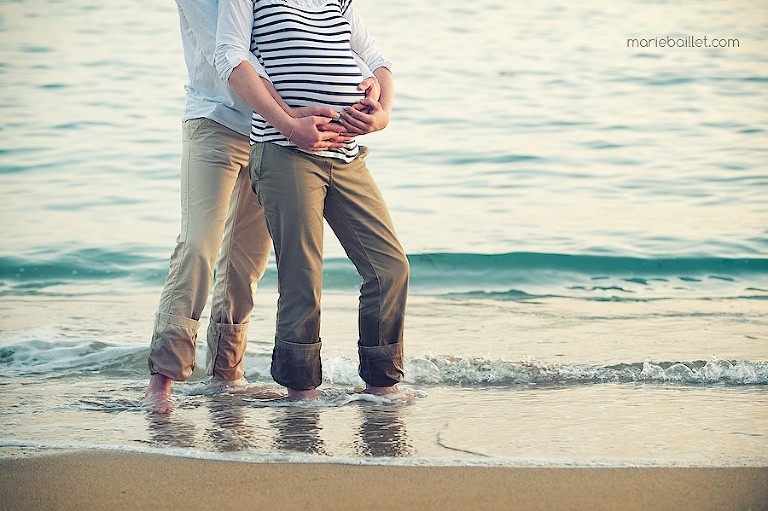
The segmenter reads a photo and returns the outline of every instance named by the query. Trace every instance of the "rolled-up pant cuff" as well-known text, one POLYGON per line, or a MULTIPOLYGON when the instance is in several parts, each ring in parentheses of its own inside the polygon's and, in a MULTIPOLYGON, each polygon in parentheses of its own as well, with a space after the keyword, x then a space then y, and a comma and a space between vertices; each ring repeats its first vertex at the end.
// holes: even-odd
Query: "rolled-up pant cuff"
POLYGON ((195 345, 200 322, 192 319, 165 313, 157 313, 150 348, 148 363, 150 374, 161 374, 176 381, 184 381, 191 375, 195 367, 195 345))
POLYGON ((289 342, 276 338, 272 357, 271 374, 274 380, 279 384, 294 390, 311 390, 321 385, 322 381, 322 371, 320 354, 321 348, 321 342, 306 344, 289 342))
POLYGON ((208 375, 227 381, 233 381, 242 378, 244 374, 243 365, 243 359, 247 345, 247 331, 250 323, 231 324, 211 322, 208 326, 207 341, 206 371, 208 375))
POLYGON ((382 346, 358 346, 360 359, 359 374, 362 379, 369 385, 379 387, 386 387, 394 385, 402 381, 404 376, 403 365, 403 343, 400 342, 382 346))

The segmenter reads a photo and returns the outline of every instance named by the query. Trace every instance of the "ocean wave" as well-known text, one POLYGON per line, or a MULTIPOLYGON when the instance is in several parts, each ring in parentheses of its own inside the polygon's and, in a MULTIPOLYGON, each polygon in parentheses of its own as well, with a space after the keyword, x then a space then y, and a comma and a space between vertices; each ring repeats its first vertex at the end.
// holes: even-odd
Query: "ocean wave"
POLYGON ((0 256, 0 279, 6 283, 45 284, 87 280, 106 280, 126 278, 133 278, 146 281, 161 281, 168 269, 161 270, 161 261, 157 258, 152 257, 129 248, 125 250, 112 250, 93 248, 86 248, 68 251, 48 251, 22 256, 0 256))
POLYGON ((768 362, 758 362, 727 360, 713 358, 707 361, 677 362, 654 362, 649 359, 642 362, 605 366, 582 364, 553 364, 533 359, 518 361, 478 358, 439 357, 409 360, 406 369, 412 374, 409 378, 431 383, 467 385, 553 384, 561 385, 605 383, 632 383, 637 382, 658 383, 693 384, 768 385, 768 362))
POLYGON ((682 278, 698 280, 709 279, 731 280, 746 275, 768 275, 768 259, 758 258, 723 258, 715 257, 661 258, 641 258, 612 255, 575 255, 519 252, 502 254, 477 254, 443 253, 412 255, 409 259, 418 285, 432 282, 436 285, 456 279, 463 283, 473 283, 477 289, 478 284, 511 284, 545 280, 562 279, 567 275, 585 275, 593 282, 592 286, 600 287, 602 279, 620 278, 625 282, 646 285, 655 281, 666 281, 682 278))
MULTIPOLYGON (((554 295, 606 299, 636 299, 661 298, 679 294, 684 291, 722 296, 717 290, 727 289, 729 296, 748 297, 768 297, 768 258, 691 257, 687 258, 639 258, 610 255, 574 255, 519 252, 502 254, 438 253, 409 255, 412 292, 419 294, 504 300, 524 300, 554 295)), ((130 247, 125 250, 83 249, 59 253, 34 254, 23 257, 0 257, 0 296, 52 293, 45 288, 74 282, 122 279, 160 287, 167 272, 167 258, 150 255, 147 250, 130 247)), ((351 262, 345 258, 329 258, 324 261, 324 289, 331 291, 355 291, 360 283, 360 278, 351 262)), ((276 273, 273 265, 269 265, 262 284, 276 287, 276 273)))
MULTIPOLYGON (((727 360, 713 357, 709 360, 656 362, 651 360, 607 365, 552 363, 534 359, 512 360, 482 357, 457 357, 446 355, 408 358, 405 362, 406 383, 414 385, 464 386, 469 385, 483 385, 508 386, 537 384, 548 385, 573 385, 611 383, 706 384, 743 385, 768 385, 768 361, 727 360)), ((32 340, 0 347, 0 377, 36 376, 45 378, 81 374, 97 374, 107 377, 139 377, 146 374, 148 347, 143 345, 120 345, 97 341, 51 341, 32 340)), ((338 386, 357 386, 363 383, 358 374, 358 361, 352 357, 323 358, 324 383, 338 386)), ((255 353, 248 351, 245 356, 246 375, 250 381, 271 381, 269 374, 270 353, 255 353)), ((204 350, 201 346, 197 354, 204 357, 204 350)), ((192 381, 204 376, 199 374, 192 381)))
POLYGON ((120 345, 99 341, 65 341, 30 340, 0 347, 0 377, 30 376, 55 377, 76 373, 103 373, 114 376, 135 374, 140 370, 146 371, 148 350, 148 346, 120 345))

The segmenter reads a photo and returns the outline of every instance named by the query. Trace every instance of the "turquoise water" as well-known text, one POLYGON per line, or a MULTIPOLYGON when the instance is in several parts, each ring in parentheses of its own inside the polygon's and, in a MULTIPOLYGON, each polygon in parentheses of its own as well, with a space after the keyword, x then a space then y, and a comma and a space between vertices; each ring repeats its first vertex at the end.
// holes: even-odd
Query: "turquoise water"
POLYGON ((542 2, 442 2, 438 4, 355 0, 380 46, 396 66, 397 103, 391 126, 363 141, 372 148, 369 164, 386 196, 413 269, 406 332, 408 400, 384 401, 354 395, 357 276, 332 235, 327 236, 323 323, 324 399, 301 406, 285 404, 268 374, 276 294, 273 267, 259 285, 246 358, 248 388, 226 393, 207 384, 201 370, 173 390, 179 407, 169 416, 149 416, 138 408, 147 379, 145 363, 153 317, 178 225, 179 122, 185 77, 174 4, 157 0, 125 5, 83 0, 0 3, 0 323, 0 446, 69 447, 134 450, 251 461, 284 460, 426 464, 714 466, 768 464, 768 144, 768 8, 756 2, 542 2), (738 38, 738 48, 627 48, 627 38, 669 37, 738 38))

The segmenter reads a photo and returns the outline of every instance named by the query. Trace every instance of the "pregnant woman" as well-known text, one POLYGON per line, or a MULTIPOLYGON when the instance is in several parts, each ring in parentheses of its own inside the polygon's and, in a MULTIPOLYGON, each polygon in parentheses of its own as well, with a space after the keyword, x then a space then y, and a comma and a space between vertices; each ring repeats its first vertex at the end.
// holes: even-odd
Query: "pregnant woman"
POLYGON ((359 310, 359 374, 366 383, 366 392, 378 394, 394 392, 403 377, 403 328, 408 282, 408 263, 383 198, 364 162, 369 149, 358 145, 354 137, 383 129, 388 124, 394 97, 390 63, 382 56, 350 0, 220 0, 217 33, 216 66, 221 76, 254 111, 251 133, 250 168, 252 186, 265 212, 267 226, 273 240, 278 270, 278 313, 271 371, 276 382, 288 388, 291 398, 314 398, 322 379, 320 355, 320 303, 322 280, 323 222, 325 218, 362 277, 359 310), (355 57, 361 58, 380 83, 380 98, 368 97, 357 88, 363 78, 355 57), (313 116, 299 118, 290 115, 291 109, 324 105, 339 113, 336 118, 313 116), (249 53, 259 61, 260 69, 248 64, 249 53), (327 126, 339 123, 343 136, 327 126))

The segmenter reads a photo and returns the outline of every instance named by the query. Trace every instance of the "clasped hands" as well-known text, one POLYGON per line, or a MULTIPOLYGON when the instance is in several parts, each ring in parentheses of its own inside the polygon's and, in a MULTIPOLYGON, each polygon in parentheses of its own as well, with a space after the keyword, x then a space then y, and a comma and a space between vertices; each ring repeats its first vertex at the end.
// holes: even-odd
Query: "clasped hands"
POLYGON ((345 108, 340 114, 330 107, 312 106, 291 109, 290 115, 295 118, 293 129, 290 139, 300 149, 312 151, 320 151, 339 148, 357 136, 378 131, 385 128, 389 121, 389 113, 379 104, 379 99, 381 90, 378 81, 375 77, 368 77, 357 86, 360 91, 365 90, 365 97, 357 103, 345 108))

